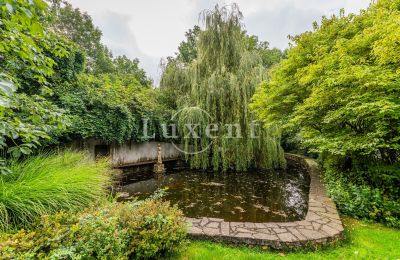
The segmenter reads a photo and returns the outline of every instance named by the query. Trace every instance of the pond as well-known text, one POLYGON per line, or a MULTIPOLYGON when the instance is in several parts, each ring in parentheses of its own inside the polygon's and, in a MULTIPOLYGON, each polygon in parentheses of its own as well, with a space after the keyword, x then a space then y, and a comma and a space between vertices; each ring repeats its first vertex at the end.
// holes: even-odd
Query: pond
MULTIPOLYGON (((194 218, 205 217, 221 218, 227 221, 268 222, 284 222, 295 221, 304 219, 308 206, 309 177, 306 169, 296 162, 289 162, 286 170, 271 171, 261 170, 254 170, 247 172, 239 172, 215 173, 187 170, 167 174, 160 178, 154 178, 152 173, 131 173, 129 179, 120 190, 134 197, 143 199, 151 195, 158 189, 167 188, 167 192, 164 198, 180 208, 186 216, 194 218)), ((124 171, 129 173, 129 168, 124 171)))

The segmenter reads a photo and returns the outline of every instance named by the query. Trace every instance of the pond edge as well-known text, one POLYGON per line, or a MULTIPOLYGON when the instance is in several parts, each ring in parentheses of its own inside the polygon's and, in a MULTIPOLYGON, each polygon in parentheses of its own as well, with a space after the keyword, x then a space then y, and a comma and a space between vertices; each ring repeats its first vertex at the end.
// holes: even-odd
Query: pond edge
POLYGON ((186 218, 189 225, 188 236, 193 239, 211 240, 239 244, 267 246, 275 249, 290 248, 298 248, 308 246, 319 246, 338 241, 343 238, 344 229, 335 204, 327 195, 326 191, 321 178, 321 172, 315 160, 301 155, 285 153, 286 160, 293 160, 302 164, 307 167, 310 178, 310 184, 308 210, 304 220, 291 222, 271 222, 263 223, 241 222, 227 222, 222 219, 205 217, 201 218, 186 218))

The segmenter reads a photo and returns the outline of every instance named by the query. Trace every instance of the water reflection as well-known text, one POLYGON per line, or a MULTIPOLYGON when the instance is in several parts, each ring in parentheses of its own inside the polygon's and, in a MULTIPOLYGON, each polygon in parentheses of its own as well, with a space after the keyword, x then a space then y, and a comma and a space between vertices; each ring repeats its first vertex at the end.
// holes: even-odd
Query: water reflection
POLYGON ((209 173, 194 171, 187 171, 166 175, 159 179, 154 179, 151 174, 139 176, 137 174, 132 183, 123 186, 122 191, 127 192, 133 197, 146 198, 159 188, 169 188, 165 199, 176 205, 189 217, 211 217, 222 218, 227 221, 271 222, 292 221, 303 219, 307 211, 309 180, 305 171, 298 165, 290 164, 286 171, 256 171, 241 173, 209 173))

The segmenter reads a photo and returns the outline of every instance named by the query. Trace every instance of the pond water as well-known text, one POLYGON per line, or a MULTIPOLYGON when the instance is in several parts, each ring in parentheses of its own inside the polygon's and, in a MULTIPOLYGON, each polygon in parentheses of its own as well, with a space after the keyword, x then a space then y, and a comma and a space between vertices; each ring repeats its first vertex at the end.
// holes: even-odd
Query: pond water
POLYGON ((128 183, 122 187, 122 191, 128 193, 132 197, 142 199, 148 197, 160 188, 167 188, 167 193, 164 198, 180 208, 186 216, 195 218, 206 217, 222 218, 226 221, 269 222, 286 222, 304 219, 308 206, 309 177, 307 171, 300 165, 289 161, 287 170, 273 171, 266 171, 256 170, 247 172, 231 173, 213 173, 189 170, 185 170, 154 179, 152 173, 131 173, 128 183))

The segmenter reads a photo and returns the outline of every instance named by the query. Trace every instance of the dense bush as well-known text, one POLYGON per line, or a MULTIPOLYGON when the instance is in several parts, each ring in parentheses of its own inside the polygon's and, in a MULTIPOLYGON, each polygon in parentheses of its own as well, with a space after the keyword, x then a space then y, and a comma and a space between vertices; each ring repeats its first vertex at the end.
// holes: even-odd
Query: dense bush
POLYGON ((395 198, 398 196, 387 196, 382 188, 374 187, 361 183, 355 184, 351 177, 353 174, 357 176, 357 173, 344 173, 328 168, 325 172, 324 178, 326 183, 328 192, 329 194, 335 202, 338 208, 343 214, 365 220, 371 220, 384 223, 389 226, 400 228, 400 202, 395 198))
POLYGON ((12 173, 5 175, 0 175, 0 229, 5 230, 21 227, 26 227, 33 223, 37 218, 44 214, 50 214, 62 210, 81 210, 94 202, 104 198, 106 191, 106 187, 110 182, 110 175, 108 171, 107 162, 103 161, 94 162, 88 159, 84 154, 75 152, 63 152, 65 153, 50 155, 40 155, 35 157, 31 157, 24 161, 18 161, 14 160, 9 167, 12 173))
POLYGON ((159 257, 169 255, 178 251, 185 243, 186 228, 184 219, 181 212, 176 207, 170 207, 169 203, 158 200, 149 199, 145 201, 125 203, 113 203, 98 209, 92 209, 77 215, 63 212, 53 215, 44 216, 33 231, 22 230, 15 234, 5 235, 0 243, 1 253, 7 258, 91 259, 142 259, 159 257))

